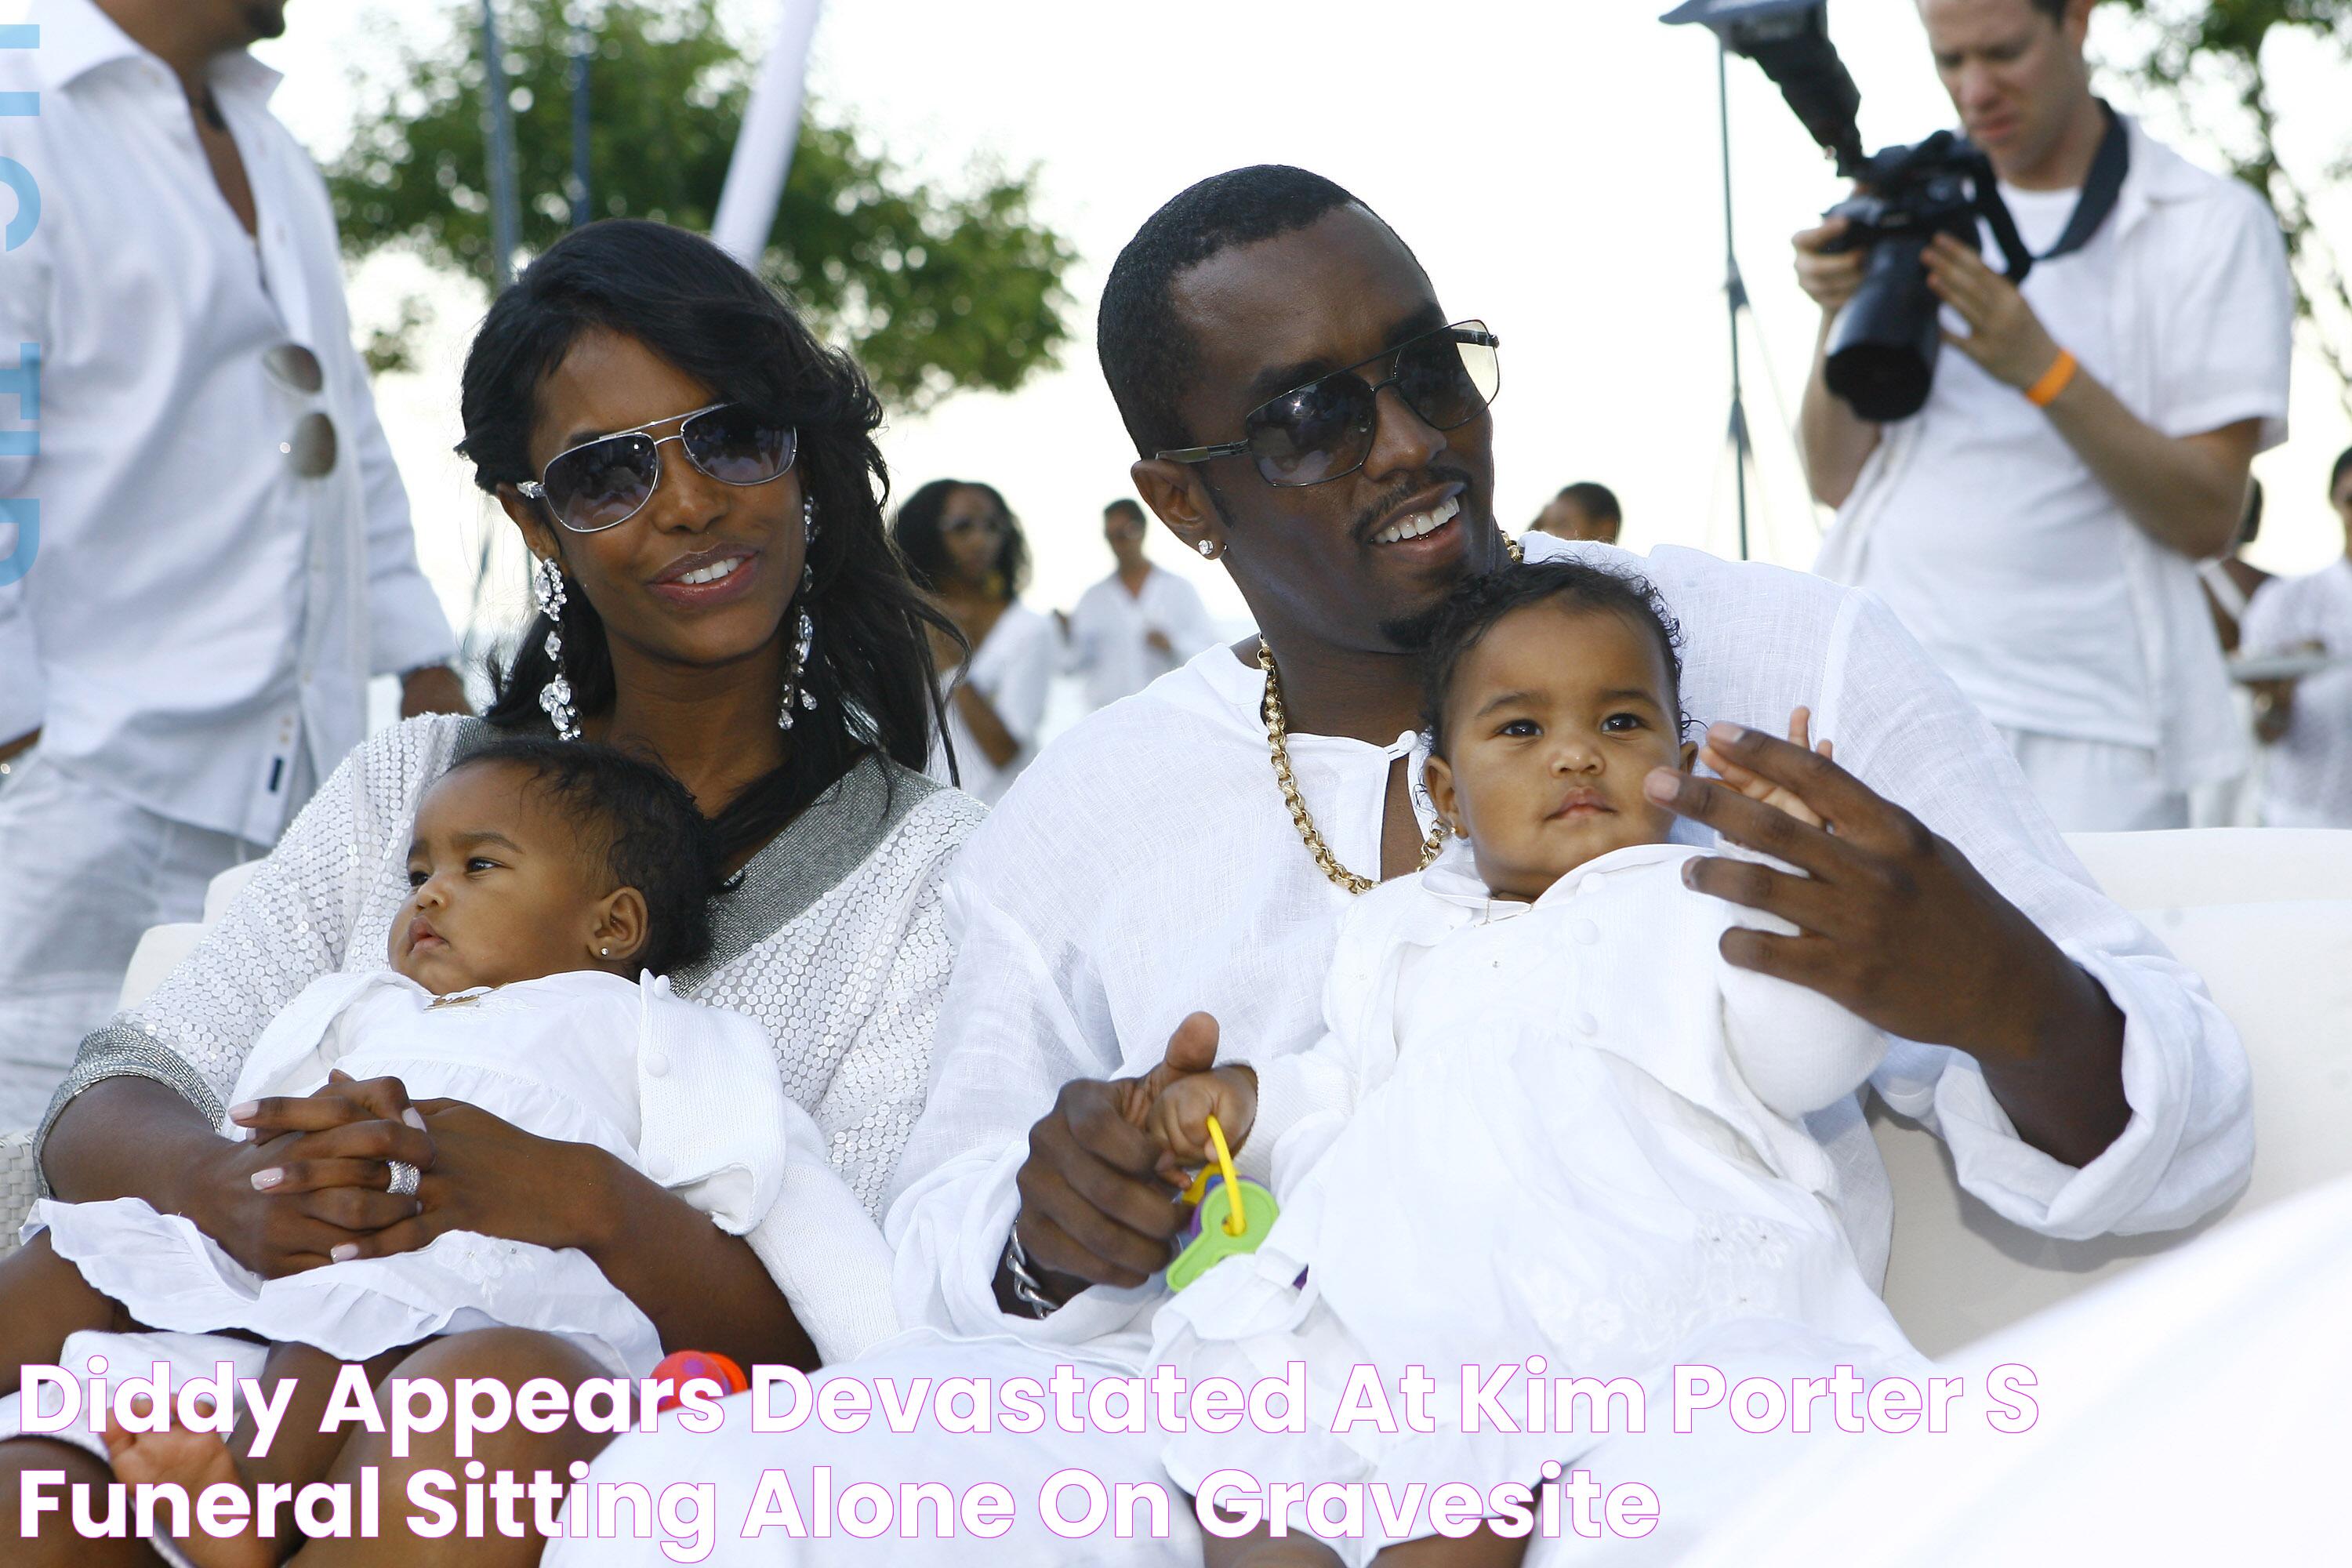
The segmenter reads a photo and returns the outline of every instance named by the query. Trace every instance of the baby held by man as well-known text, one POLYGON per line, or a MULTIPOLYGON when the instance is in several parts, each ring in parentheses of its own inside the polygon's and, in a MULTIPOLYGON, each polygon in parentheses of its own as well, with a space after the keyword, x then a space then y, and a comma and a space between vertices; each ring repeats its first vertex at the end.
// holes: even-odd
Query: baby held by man
MULTIPOLYGON (((1245 1384, 1305 1364, 1308 1431, 1180 1435, 1162 1457, 1188 1492, 1237 1473, 1297 1499, 1320 1482, 1543 1487, 1572 1465, 1651 1482, 1669 1523, 1689 1531, 1732 1497, 1755 1457, 1708 1436, 1503 1430, 1466 1408, 1455 1368, 1520 1366, 1519 1377, 1634 1378, 1661 1409, 1675 1366, 1717 1364, 1727 1376, 1908 1370, 1922 1365, 1863 1273, 1841 1223, 1831 1162, 1801 1119, 1853 1094, 1882 1060, 1884 1036, 1821 995, 1726 962, 1742 927, 1790 937, 1795 929, 1685 886, 1696 849, 1667 840, 1673 817, 1643 792, 1645 775, 1698 759, 1679 709, 1677 634, 1646 584, 1572 562, 1551 562, 1466 583, 1444 612, 1425 663, 1426 790, 1453 842, 1430 868, 1368 892, 1346 914, 1325 992, 1325 1038, 1304 1054, 1147 1079, 1129 1110, 1182 1165, 1215 1164, 1212 1116, 1244 1176, 1269 1183, 1280 1213, 1257 1247, 1192 1278, 1156 1317, 1153 1361, 1245 1384), (1345 1418, 1349 1381, 1370 1367, 1387 1388, 1434 1377, 1433 1417, 1417 1429, 1345 1418)), ((1518 1563, 1530 1555, 1528 1539, 1433 1539, 1428 1519, 1318 1543, 1312 1510, 1299 1502, 1278 1540, 1263 1522, 1249 1538, 1209 1542, 1211 1563, 1390 1562, 1518 1563)), ((1818 826, 1801 801, 1753 776, 1725 769, 1729 783, 1818 826)), ((1516 1408, 1540 1390, 1509 1387, 1496 1403, 1516 1408)), ((1213 1189, 1202 1206, 1204 1230, 1226 1200, 1213 1189)), ((1811 743, 1801 709, 1791 739, 1811 743)))

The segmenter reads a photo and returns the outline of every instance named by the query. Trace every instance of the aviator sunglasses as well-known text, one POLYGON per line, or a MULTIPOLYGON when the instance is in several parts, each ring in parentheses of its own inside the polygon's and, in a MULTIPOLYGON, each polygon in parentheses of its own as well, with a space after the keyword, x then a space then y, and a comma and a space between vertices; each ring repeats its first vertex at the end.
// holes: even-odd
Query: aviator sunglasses
POLYGON ((627 521, 648 502, 661 480, 660 447, 678 441, 696 470, 730 486, 749 487, 771 482, 791 468, 796 453, 796 430, 772 421, 745 405, 717 404, 583 443, 561 452, 549 463, 541 480, 518 484, 520 494, 543 503, 563 527, 578 534, 600 531, 627 521), (676 420, 676 432, 657 438, 647 432, 676 420))
POLYGON ((1276 396, 1244 415, 1241 441, 1156 452, 1157 458, 1188 464, 1247 454, 1269 486, 1299 487, 1334 480, 1358 472, 1369 456, 1378 421, 1377 395, 1391 386, 1415 415, 1435 430, 1449 431, 1468 424, 1486 409, 1499 391, 1498 337, 1473 319, 1441 327, 1276 396), (1393 362, 1387 378, 1373 382, 1362 373, 1393 362))
MULTIPOLYGON (((299 416, 278 447, 293 472, 304 479, 322 478, 334 469, 338 450, 337 430, 330 416, 314 405, 299 416)), ((285 391, 306 403, 316 404, 324 389, 323 367, 312 350, 289 341, 267 350, 261 362, 268 378, 285 391)))

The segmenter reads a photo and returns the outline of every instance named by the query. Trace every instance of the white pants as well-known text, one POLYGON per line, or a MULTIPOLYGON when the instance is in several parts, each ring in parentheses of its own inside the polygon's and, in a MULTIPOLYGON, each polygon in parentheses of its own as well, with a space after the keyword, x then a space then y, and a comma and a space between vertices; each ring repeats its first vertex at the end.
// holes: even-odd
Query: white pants
POLYGON ((0 787, 0 890, 9 912, 0 922, 0 1131, 37 1125, 84 1036, 111 1017, 126 966, 143 930, 154 924, 198 920, 206 885, 219 871, 264 853, 268 847, 226 834, 173 823, 45 763, 37 746, 15 759, 0 787))
MULTIPOLYGON (((813 1419, 789 1434, 752 1434, 749 1395, 727 1401, 727 1427, 701 1436, 666 1424, 659 1433, 622 1436, 595 1460, 586 1486, 635 1482, 656 1499, 677 1482, 704 1482, 715 1489, 715 1544, 710 1555, 690 1559, 720 1568, 808 1568, 812 1565, 888 1564, 890 1568, 961 1568, 998 1562, 1030 1568, 1196 1568, 1202 1542, 1189 1504, 1158 1462, 1162 1433, 1062 1432, 1050 1419, 1034 1434, 944 1432, 932 1421, 928 1405, 919 1425, 905 1434, 890 1431, 878 1409, 861 1432, 837 1436, 813 1419), (1014 1519, 1009 1532, 993 1540, 975 1540, 952 1515, 956 1534, 942 1539, 926 1503, 915 1540, 892 1531, 871 1541, 851 1537, 836 1522, 826 1539, 793 1538, 779 1528, 748 1542, 740 1533, 765 1471, 778 1472, 814 1531, 814 1467, 828 1467, 835 1497, 860 1481, 877 1484, 896 1499, 901 1482, 940 1482, 958 1500, 983 1480, 1000 1483, 1012 1493, 1014 1519), (1118 1512, 1095 1532, 1066 1540, 1040 1523, 1040 1494, 1045 1480, 1066 1468, 1089 1472, 1108 1490, 1122 1482, 1154 1483, 1168 1496, 1168 1533, 1155 1539, 1145 1525, 1128 1540, 1118 1536, 1118 1512)), ((894 1339, 859 1361, 831 1367, 810 1380, 819 1393, 836 1379, 854 1378, 873 1387, 888 1379, 904 1390, 917 1379, 1033 1377, 1044 1384, 1059 1363, 1071 1363, 1087 1377, 1128 1375, 1131 1369, 1005 1338, 956 1339, 919 1329, 894 1339)), ((667 1568, 660 1527, 649 1538, 562 1539, 548 1547, 543 1568, 604 1568, 620 1563, 667 1568)), ((1060 1505, 1066 1519, 1084 1513, 1085 1493, 1072 1489, 1060 1505)))
POLYGON ((2000 732, 2015 755, 2032 788, 2061 832, 2133 831, 2180 828, 2189 826, 2189 795, 2165 782, 2158 754, 2154 750, 2000 727, 2000 732))

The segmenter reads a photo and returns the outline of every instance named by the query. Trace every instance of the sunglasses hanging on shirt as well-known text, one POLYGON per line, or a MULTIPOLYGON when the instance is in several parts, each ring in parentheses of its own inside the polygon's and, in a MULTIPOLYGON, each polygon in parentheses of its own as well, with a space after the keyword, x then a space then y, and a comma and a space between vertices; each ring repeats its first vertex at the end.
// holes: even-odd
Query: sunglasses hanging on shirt
MULTIPOLYGON (((323 477, 333 469, 339 450, 336 427, 328 414, 315 407, 299 417, 278 447, 296 475, 309 479, 323 477)), ((315 401, 323 391, 324 378, 321 363, 310 348, 289 342, 274 346, 264 353, 262 363, 266 373, 278 386, 299 398, 315 401)))

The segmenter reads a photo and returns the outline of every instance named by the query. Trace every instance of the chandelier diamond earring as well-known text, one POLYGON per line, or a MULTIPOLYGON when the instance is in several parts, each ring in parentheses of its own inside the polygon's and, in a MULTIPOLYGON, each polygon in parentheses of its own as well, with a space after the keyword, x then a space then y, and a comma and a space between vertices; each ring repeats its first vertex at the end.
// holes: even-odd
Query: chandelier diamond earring
POLYGON ((814 500, 803 498, 803 564, 797 597, 801 601, 796 618, 793 653, 788 666, 778 718, 779 729, 791 731, 795 720, 795 706, 803 710, 814 710, 817 705, 814 696, 803 684, 814 640, 814 624, 806 604, 813 592, 814 575, 811 561, 816 532, 814 500))
POLYGON ((531 570, 531 584, 536 605, 551 625, 542 646, 554 672, 540 693, 539 701, 561 740, 575 741, 581 738, 572 704, 572 691, 563 670, 561 617, 567 600, 562 571, 552 559, 536 558, 531 570))

